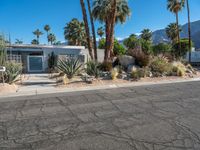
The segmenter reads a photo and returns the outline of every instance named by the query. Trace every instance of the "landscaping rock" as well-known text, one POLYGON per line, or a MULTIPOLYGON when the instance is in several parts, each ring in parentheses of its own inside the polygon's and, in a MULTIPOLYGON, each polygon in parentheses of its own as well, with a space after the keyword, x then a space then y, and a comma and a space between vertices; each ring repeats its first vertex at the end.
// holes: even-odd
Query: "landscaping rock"
POLYGON ((119 61, 122 66, 127 69, 129 65, 135 65, 135 58, 131 56, 125 55, 121 55, 123 56, 119 56, 119 61))

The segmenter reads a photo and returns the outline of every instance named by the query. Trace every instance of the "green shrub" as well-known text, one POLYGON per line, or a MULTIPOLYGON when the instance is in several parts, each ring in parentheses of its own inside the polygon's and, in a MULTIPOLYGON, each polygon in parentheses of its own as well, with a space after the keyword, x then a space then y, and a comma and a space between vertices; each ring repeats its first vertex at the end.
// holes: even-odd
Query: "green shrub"
POLYGON ((158 76, 169 75, 172 73, 172 66, 165 57, 155 57, 151 63, 150 66, 152 72, 154 76, 158 76))
POLYGON ((64 60, 66 61, 60 60, 59 59, 58 64, 57 66, 59 70, 66 74, 66 75, 68 79, 72 79, 76 74, 78 74, 82 66, 82 64, 80 64, 79 59, 75 59, 71 58, 72 59, 64 60))
POLYGON ((100 64, 100 70, 105 71, 109 71, 110 72, 112 70, 113 66, 112 67, 112 62, 104 62, 100 64))
POLYGON ((146 68, 140 68, 136 70, 131 73, 131 77, 135 79, 140 79, 141 78, 148 77, 149 76, 149 72, 150 72, 149 68, 145 67, 146 68))
POLYGON ((22 64, 20 63, 7 62, 5 65, 6 69, 5 76, 5 81, 10 84, 11 84, 16 81, 17 77, 21 74, 22 70, 22 64))
MULTIPOLYGON (((114 41, 114 46, 113 51, 115 56, 120 55, 124 55, 126 52, 126 48, 121 44, 119 42, 116 38, 114 41)), ((101 49, 105 49, 106 40, 105 39, 101 39, 99 42, 99 44, 98 48, 101 49)))
POLYGON ((154 45, 152 49, 153 49, 153 52, 155 55, 160 54, 167 53, 171 53, 172 47, 170 44, 160 43, 156 45, 154 45))
POLYGON ((86 63, 86 67, 85 70, 88 75, 93 76, 96 78, 98 78, 100 75, 99 63, 98 63, 94 61, 89 61, 86 63))
MULTIPOLYGON (((177 43, 173 45, 174 53, 177 58, 184 57, 187 53, 188 51, 189 53, 189 43, 188 39, 181 39, 180 44, 181 45, 179 45, 178 41, 177 43), (178 47, 180 46, 180 48, 178 47)), ((193 46, 193 43, 192 44, 193 46)))

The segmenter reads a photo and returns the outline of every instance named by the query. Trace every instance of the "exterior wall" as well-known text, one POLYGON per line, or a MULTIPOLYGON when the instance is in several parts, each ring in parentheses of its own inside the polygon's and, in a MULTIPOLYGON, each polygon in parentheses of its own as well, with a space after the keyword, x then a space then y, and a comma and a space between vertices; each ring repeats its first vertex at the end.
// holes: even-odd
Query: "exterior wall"
MULTIPOLYGON (((200 62, 200 51, 192 51, 191 54, 191 62, 198 63, 196 62, 200 62)), ((186 57, 186 60, 189 61, 189 52, 186 57)))

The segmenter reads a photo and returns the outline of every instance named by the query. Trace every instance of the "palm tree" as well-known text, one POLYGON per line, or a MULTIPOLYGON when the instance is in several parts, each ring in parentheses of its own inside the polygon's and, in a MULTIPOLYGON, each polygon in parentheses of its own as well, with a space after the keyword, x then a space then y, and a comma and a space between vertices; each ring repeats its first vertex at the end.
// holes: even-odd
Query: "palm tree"
POLYGON ((104 61, 108 61, 110 59, 113 52, 114 36, 114 30, 115 24, 119 22, 122 23, 126 21, 127 16, 131 15, 130 14, 130 9, 129 9, 127 0, 94 0, 93 5, 93 11, 92 11, 94 18, 99 20, 100 22, 105 23, 106 42, 105 51, 104 61))
POLYGON ((92 29, 93 39, 94 53, 94 57, 96 62, 98 59, 97 48, 96 35, 94 23, 94 20, 92 14, 90 2, 91 1, 87 0, 89 14, 90 16, 90 20, 92 29))
POLYGON ((99 27, 97 30, 97 34, 101 37, 99 38, 102 38, 104 34, 103 27, 99 27))
POLYGON ((167 0, 167 8, 168 10, 176 15, 176 20, 177 32, 176 30, 178 37, 177 41, 179 44, 179 49, 181 48, 180 41, 180 33, 178 29, 179 23, 179 18, 178 13, 182 10, 183 6, 184 8, 185 0, 167 0))
POLYGON ((53 42, 57 41, 56 40, 56 36, 54 34, 50 33, 48 36, 48 42, 52 43, 51 44, 52 46, 53 42))
POLYGON ((191 28, 190 15, 190 11, 189 0, 186 0, 187 7, 188 19, 188 31, 189 45, 189 62, 191 62, 191 52, 192 46, 191 33, 191 28))
POLYGON ((152 39, 152 31, 149 30, 151 29, 143 29, 145 30, 141 31, 142 35, 141 33, 141 38, 147 41, 151 41, 152 39))
POLYGON ((38 42, 37 42, 39 45, 39 39, 42 34, 43 36, 43 33, 38 29, 33 32, 33 33, 36 37, 38 42))
POLYGON ((31 44, 36 45, 38 45, 39 44, 37 39, 33 39, 31 42, 31 44))
POLYGON ((90 56, 93 61, 94 58, 92 48, 90 37, 90 32, 88 22, 86 10, 84 0, 80 0, 81 7, 82 9, 82 13, 84 22, 86 34, 87 44, 90 56))
POLYGON ((19 39, 16 39, 15 44, 23 44, 23 41, 19 39))
MULTIPOLYGON (((166 27, 165 31, 166 30, 167 37, 171 40, 172 44, 175 44, 176 43, 178 39, 177 24, 175 23, 171 23, 166 27)), ((179 24, 178 29, 178 31, 181 32, 181 27, 179 24)))
POLYGON ((84 28, 84 23, 79 21, 79 20, 75 18, 71 20, 64 28, 64 34, 65 38, 68 42, 69 45, 75 45, 79 46, 84 45, 85 47, 86 40, 85 42, 86 37, 85 26, 84 28))
MULTIPOLYGON (((50 32, 51 28, 49 25, 45 25, 44 28, 44 29, 47 33, 47 40, 48 40, 49 30, 50 32)), ((48 42, 48 43, 49 43, 50 42, 48 42)))

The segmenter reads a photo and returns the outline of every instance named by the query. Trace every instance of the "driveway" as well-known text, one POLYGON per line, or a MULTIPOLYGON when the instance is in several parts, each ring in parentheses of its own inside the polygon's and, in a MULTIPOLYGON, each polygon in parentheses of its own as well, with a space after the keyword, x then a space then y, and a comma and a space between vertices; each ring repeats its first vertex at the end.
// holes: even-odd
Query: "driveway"
POLYGON ((188 82, 182 83, 147 86, 120 88, 116 89, 69 93, 67 94, 58 94, 4 99, 0 99, 0 149, 3 150, 200 150, 200 82, 188 82))

